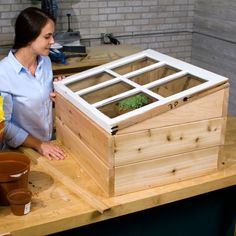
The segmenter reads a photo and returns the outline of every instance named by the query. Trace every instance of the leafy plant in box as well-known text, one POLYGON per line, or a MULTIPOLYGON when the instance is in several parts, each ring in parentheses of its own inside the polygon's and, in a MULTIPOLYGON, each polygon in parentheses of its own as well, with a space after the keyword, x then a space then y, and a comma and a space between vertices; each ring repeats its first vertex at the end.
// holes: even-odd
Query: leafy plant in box
POLYGON ((124 111, 136 109, 148 104, 149 102, 149 98, 147 96, 140 94, 138 95, 136 95, 122 100, 118 103, 119 109, 119 110, 123 110, 124 111))

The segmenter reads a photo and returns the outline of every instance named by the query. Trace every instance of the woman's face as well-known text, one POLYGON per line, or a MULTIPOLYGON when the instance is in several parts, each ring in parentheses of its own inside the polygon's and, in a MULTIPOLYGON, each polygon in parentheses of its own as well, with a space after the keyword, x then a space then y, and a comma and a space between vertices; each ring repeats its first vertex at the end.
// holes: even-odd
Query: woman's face
POLYGON ((49 50, 54 41, 53 35, 55 26, 53 21, 52 20, 48 20, 47 24, 43 27, 39 36, 32 42, 31 42, 29 46, 30 46, 34 54, 37 55, 47 56, 49 54, 49 50))

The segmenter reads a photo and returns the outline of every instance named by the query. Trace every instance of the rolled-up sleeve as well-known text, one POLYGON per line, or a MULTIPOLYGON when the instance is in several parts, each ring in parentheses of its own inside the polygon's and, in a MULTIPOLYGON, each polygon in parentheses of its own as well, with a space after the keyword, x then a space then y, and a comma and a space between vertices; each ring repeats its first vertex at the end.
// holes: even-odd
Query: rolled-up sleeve
POLYGON ((53 121, 52 106, 52 102, 50 99, 50 94, 52 90, 52 78, 53 80, 51 64, 49 57, 39 56, 38 59, 38 64, 34 75, 15 58, 14 54, 10 51, 7 57, 6 57, 0 61, 0 93, 2 94, 4 101, 5 122, 4 137, 4 149, 10 146, 14 148, 22 145, 29 134, 38 139, 44 141, 49 141, 52 136, 53 121))
POLYGON ((12 112, 13 108, 12 95, 5 93, 2 92, 1 95, 3 97, 4 105, 5 119, 4 138, 5 143, 9 146, 15 148, 19 146, 24 142, 28 135, 28 133, 23 129, 18 126, 12 122, 12 112))

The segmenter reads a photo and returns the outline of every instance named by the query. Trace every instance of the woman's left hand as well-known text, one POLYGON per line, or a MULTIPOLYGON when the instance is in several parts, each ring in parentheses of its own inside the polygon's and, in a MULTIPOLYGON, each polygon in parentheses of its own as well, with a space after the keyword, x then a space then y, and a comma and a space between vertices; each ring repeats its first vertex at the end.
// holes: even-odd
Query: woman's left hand
POLYGON ((66 154, 65 153, 58 145, 50 143, 50 141, 42 141, 36 138, 29 134, 25 140, 22 145, 23 146, 35 149, 38 152, 42 155, 46 157, 50 160, 61 160, 65 159, 66 154))
POLYGON ((57 82, 62 80, 66 77, 62 76, 58 76, 57 78, 56 76, 53 80, 53 82, 57 82))
POLYGON ((42 155, 46 157, 50 160, 61 160, 65 159, 65 154, 63 150, 58 146, 54 144, 52 144, 49 142, 42 142, 39 148, 38 147, 38 152, 42 154, 42 155))
MULTIPOLYGON (((51 92, 50 94, 50 98, 54 103, 55 101, 56 93, 55 92, 51 92)), ((59 77, 54 78, 53 82, 57 82, 62 80, 66 77, 62 76, 57 76, 59 77)))

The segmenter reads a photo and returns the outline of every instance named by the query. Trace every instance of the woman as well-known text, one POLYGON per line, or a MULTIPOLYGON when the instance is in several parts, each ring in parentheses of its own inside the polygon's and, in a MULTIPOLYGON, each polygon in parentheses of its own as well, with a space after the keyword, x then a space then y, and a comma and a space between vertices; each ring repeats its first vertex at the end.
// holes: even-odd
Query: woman
POLYGON ((53 124, 52 105, 52 100, 55 95, 53 92, 53 78, 50 60, 48 56, 50 47, 54 42, 53 36, 55 24, 52 17, 40 9, 34 7, 30 7, 22 11, 16 19, 15 28, 15 36, 13 49, 9 53, 0 63, 0 92, 4 99, 5 124, 4 135, 4 148, 9 147, 15 148, 21 146, 29 147, 34 149, 51 160, 54 159, 59 160, 64 159, 64 152, 57 146, 50 143, 49 141, 52 137, 53 124))

